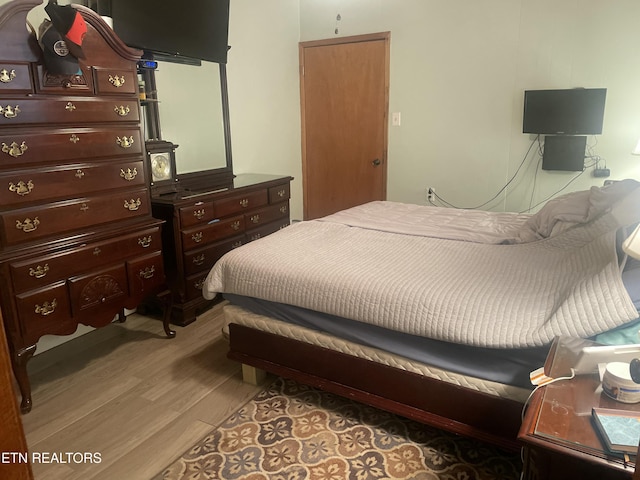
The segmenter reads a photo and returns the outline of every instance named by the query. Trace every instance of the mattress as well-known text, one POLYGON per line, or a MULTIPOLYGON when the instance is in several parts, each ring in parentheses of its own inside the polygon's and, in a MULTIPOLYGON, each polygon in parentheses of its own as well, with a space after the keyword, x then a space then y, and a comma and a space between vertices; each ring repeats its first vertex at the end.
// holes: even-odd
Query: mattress
POLYGON ((531 388, 525 388, 465 375, 416 361, 375 348, 339 338, 325 333, 285 322, 252 312, 236 305, 230 304, 224 307, 225 323, 229 324, 233 323, 266 332, 318 346, 414 373, 469 389, 479 392, 524 403, 530 394, 531 388))
POLYGON ((465 212, 388 202, 373 202, 313 221, 300 222, 256 242, 252 242, 225 255, 210 271, 202 291, 206 299, 221 293, 246 315, 236 315, 253 319, 257 328, 314 343, 321 339, 333 347, 336 341, 346 353, 367 352, 365 357, 401 363, 458 381, 490 386, 487 391, 496 391, 497 386, 530 392, 529 373, 543 365, 548 348, 555 337, 562 335, 587 338, 630 325, 638 319, 638 311, 623 274, 616 245, 619 228, 640 220, 640 189, 637 182, 620 182, 617 187, 578 192, 549 203, 537 215, 499 214, 488 212, 465 212))
POLYGON ((334 316, 289 305, 271 302, 255 298, 227 294, 223 297, 233 304, 253 313, 318 332, 322 332, 358 345, 369 347, 395 355, 401 355, 410 361, 414 361, 466 376, 524 388, 531 388, 529 373, 543 365, 548 352, 549 346, 531 348, 501 349, 475 347, 436 340, 389 330, 373 325, 334 316))

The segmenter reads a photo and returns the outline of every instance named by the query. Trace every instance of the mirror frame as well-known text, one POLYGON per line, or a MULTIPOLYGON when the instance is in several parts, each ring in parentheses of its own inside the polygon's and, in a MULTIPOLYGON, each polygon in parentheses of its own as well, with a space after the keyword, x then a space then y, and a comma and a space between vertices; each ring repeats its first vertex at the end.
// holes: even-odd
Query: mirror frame
MULTIPOLYGON (((234 177, 232 158, 228 88, 227 81, 226 64, 218 64, 219 72, 225 154, 225 166, 221 167, 190 172, 176 175, 176 183, 177 191, 190 191, 214 188, 221 185, 230 184, 234 177)), ((149 139, 162 140, 162 134, 157 96, 157 88, 155 78, 155 71, 151 69, 139 69, 146 86, 147 98, 144 102, 146 120, 149 130, 149 139)), ((163 57, 156 60, 165 60, 163 57)))

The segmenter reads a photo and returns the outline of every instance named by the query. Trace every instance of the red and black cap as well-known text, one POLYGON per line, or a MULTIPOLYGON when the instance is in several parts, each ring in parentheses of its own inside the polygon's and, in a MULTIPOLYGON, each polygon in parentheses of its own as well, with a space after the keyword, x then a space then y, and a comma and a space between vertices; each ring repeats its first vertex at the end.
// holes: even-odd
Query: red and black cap
POLYGON ((75 9, 69 5, 63 6, 58 5, 56 0, 50 0, 45 9, 46 12, 49 16, 54 27, 63 37, 72 55, 78 58, 84 58, 84 54, 82 50, 82 45, 84 37, 87 31, 87 26, 85 21, 81 14, 75 9))
POLYGON ((80 66, 77 58, 70 54, 67 43, 50 21, 45 19, 39 27, 39 43, 43 51, 44 61, 46 68, 51 74, 72 75, 80 73, 80 66))

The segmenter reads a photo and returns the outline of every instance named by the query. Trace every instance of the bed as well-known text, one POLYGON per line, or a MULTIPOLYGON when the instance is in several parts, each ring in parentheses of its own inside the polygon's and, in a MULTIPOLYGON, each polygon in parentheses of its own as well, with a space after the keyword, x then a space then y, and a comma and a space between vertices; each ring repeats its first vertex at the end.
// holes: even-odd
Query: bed
POLYGON ((532 388, 527 374, 543 364, 552 341, 561 335, 606 341, 637 343, 640 268, 620 253, 619 244, 640 218, 640 182, 626 180, 567 194, 550 201, 536 214, 500 213, 403 204, 395 202, 371 202, 320 219, 295 223, 276 233, 227 253, 214 265, 203 286, 203 295, 210 300, 221 294, 229 302, 224 308, 230 347, 229 357, 241 362, 248 376, 255 368, 294 379, 444 429, 511 449, 518 449, 517 437, 523 406, 532 388))

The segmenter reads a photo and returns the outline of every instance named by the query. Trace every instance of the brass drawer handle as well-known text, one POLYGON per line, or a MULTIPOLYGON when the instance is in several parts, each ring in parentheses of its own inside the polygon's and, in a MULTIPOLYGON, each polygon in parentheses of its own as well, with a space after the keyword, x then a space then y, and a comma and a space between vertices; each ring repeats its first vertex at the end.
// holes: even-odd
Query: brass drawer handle
POLYGON ((125 83, 125 78, 124 76, 114 75, 116 76, 109 75, 109 79, 108 80, 114 87, 118 88, 122 87, 125 83))
POLYGON ((10 182, 8 187, 9 191, 14 192, 18 195, 21 196, 27 195, 33 190, 34 186, 33 182, 30 180, 25 183, 24 181, 20 181, 16 184, 10 182))
POLYGON ((282 198, 283 197, 286 195, 286 190, 284 189, 277 191, 277 195, 282 198))
POLYGON ((34 270, 34 268, 30 268, 29 273, 29 275, 38 279, 41 278, 45 277, 49 270, 49 268, 48 264, 43 265, 45 266, 38 265, 34 270))
POLYGON ((3 83, 10 83, 16 77, 16 73, 14 69, 13 69, 9 71, 3 68, 0 72, 0 82, 3 83))
POLYGON ((35 231, 40 222, 37 216, 33 219, 27 218, 22 222, 18 220, 16 222, 16 228, 23 231, 23 232, 27 233, 35 231))
POLYGON ((114 110, 117 115, 121 117, 126 117, 130 112, 130 107, 127 105, 119 105, 121 106, 116 106, 115 105, 114 110))
POLYGON ((71 102, 68 102, 65 107, 65 111, 66 110, 70 112, 71 112, 75 111, 77 107, 71 102))
POLYGON ((82 203, 80 207, 80 211, 85 212, 89 210, 89 206, 85 203, 82 203))
POLYGON ((127 149, 133 146, 134 142, 133 135, 128 138, 126 136, 122 138, 118 137, 116 139, 116 143, 121 147, 125 149, 127 149))
POLYGON ((247 199, 241 199, 239 203, 241 207, 246 208, 249 204, 249 200, 247 199))
POLYGON ((194 242, 199 243, 203 240, 203 234, 202 232, 198 232, 194 234, 191 237, 194 242))
POLYGON ((141 205, 142 203, 139 197, 136 200, 132 199, 124 201, 124 208, 128 209, 130 211, 137 211, 141 205))
POLYGON ((101 253, 101 249, 99 247, 95 247, 92 253, 93 253, 94 256, 98 257, 101 253))
POLYGON ((151 245, 152 241, 152 237, 150 234, 149 236, 140 238, 138 238, 138 244, 144 248, 148 248, 151 245))
POLYGON ((236 220, 230 225, 233 230, 238 231, 240 229, 241 225, 240 221, 238 220, 236 220))
POLYGON ((18 105, 17 104, 14 108, 9 105, 5 107, 0 106, 0 115, 1 115, 8 119, 16 118, 21 111, 18 105))
POLYGON ((45 316, 52 314, 55 310, 57 306, 57 301, 55 298, 50 302, 46 301, 41 305, 35 305, 35 313, 40 315, 45 316))
POLYGON ((24 140, 21 144, 16 143, 18 142, 13 142, 9 145, 3 142, 1 145, 1 149, 3 153, 6 153, 15 158, 17 158, 24 154, 24 153, 28 148, 24 140))
POLYGON ((75 175, 73 175, 79 179, 83 178, 85 175, 85 174, 81 169, 77 169, 75 175))
POLYGON ((232 249, 234 249, 242 246, 243 244, 243 242, 241 241, 237 241, 232 244, 232 249))
POLYGON ((254 224, 256 224, 260 222, 260 218, 259 214, 257 214, 250 217, 250 221, 254 224))
POLYGON ((192 261, 196 266, 200 266, 204 263, 205 259, 205 254, 201 254, 193 258, 192 261))
POLYGON ((205 215, 205 209, 198 209, 200 210, 195 210, 193 213, 193 215, 196 219, 201 220, 205 215))
POLYGON ((194 283, 194 287, 198 290, 202 290, 203 284, 204 286, 205 278, 203 278, 194 283))
POLYGON ((282 214, 286 214, 288 210, 288 208, 285 204, 284 206, 281 206, 279 210, 282 214))
POLYGON ((139 270, 139 277, 143 279, 149 279, 153 277, 155 272, 155 266, 149 266, 151 267, 147 267, 143 270, 139 270))
POLYGON ((133 171, 131 168, 127 168, 126 173, 123 168, 120 171, 120 177, 126 180, 127 181, 131 181, 136 178, 137 174, 138 174, 137 170, 134 166, 133 171))
POLYGON ((261 238, 261 234, 257 233, 253 235, 250 238, 251 241, 257 240, 261 238))
POLYGON ((80 141, 80 139, 76 134, 72 134, 70 138, 69 137, 69 141, 75 145, 76 144, 80 141))

